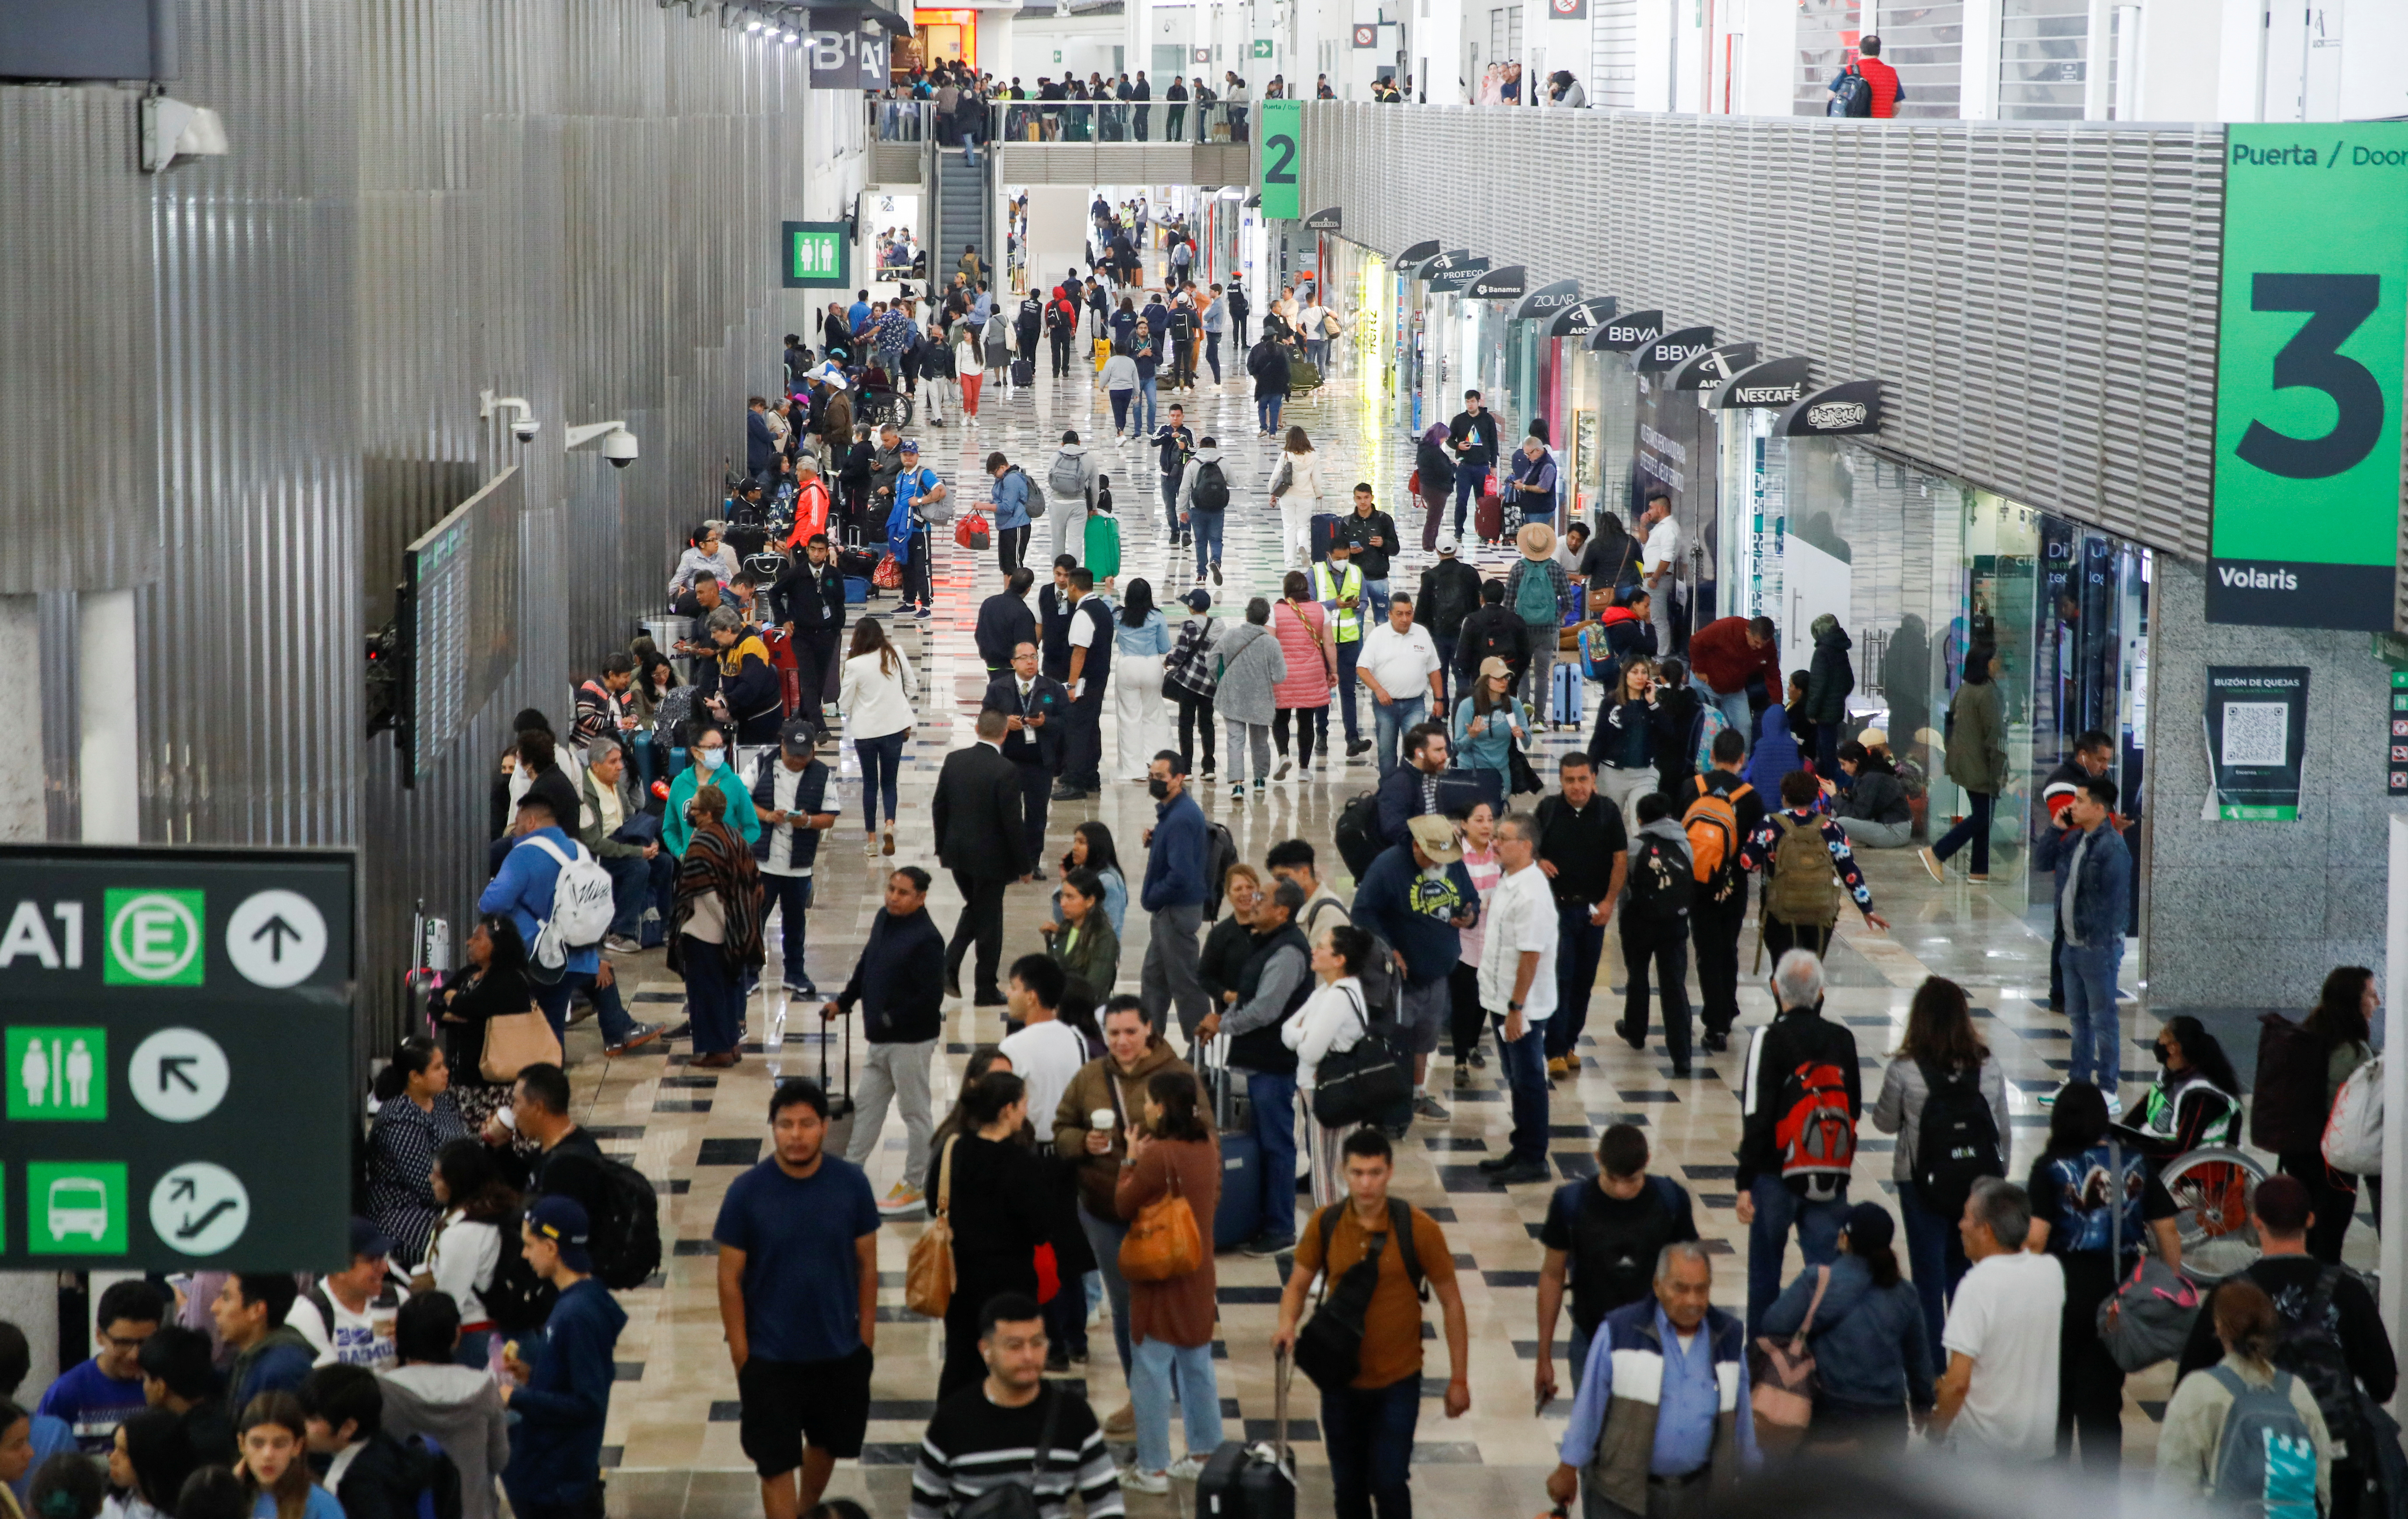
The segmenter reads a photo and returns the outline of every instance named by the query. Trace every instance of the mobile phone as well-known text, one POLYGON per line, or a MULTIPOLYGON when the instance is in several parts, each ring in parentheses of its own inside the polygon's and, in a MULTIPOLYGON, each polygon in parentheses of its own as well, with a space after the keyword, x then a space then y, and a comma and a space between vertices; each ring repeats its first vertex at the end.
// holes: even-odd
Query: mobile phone
POLYGON ((1553 1394, 1538 1394, 1534 1399, 1534 1418, 1542 1414, 1553 1399, 1553 1394))

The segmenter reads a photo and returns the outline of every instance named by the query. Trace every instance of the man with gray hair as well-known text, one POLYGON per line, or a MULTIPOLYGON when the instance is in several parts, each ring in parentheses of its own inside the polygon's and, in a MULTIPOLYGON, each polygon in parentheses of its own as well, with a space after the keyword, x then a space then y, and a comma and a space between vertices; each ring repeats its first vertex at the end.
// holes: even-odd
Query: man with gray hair
POLYGON ((1777 1016, 1753 1039, 1742 1081, 1742 1136, 1737 1154, 1738 1219, 1750 1227, 1747 1327, 1752 1338, 1781 1290, 1784 1255, 1793 1225, 1808 1267, 1835 1263, 1855 1150, 1855 1125, 1862 1111, 1861 1078, 1855 1038, 1846 1026, 1820 1015, 1825 982, 1821 961, 1808 951, 1793 950, 1780 956, 1770 979, 1777 1016))
POLYGON ((1578 1374, 1579 1389, 1546 1492, 1560 1509, 1580 1491, 1587 1519, 1701 1519, 1744 1472, 1758 1465, 1742 1326, 1730 1315, 1711 1306, 1712 1262, 1702 1243, 1691 1240, 1667 1243, 1657 1254, 1653 1298, 1642 1298, 1604 1315, 1578 1374))
POLYGON ((1317 988, 1310 969, 1311 945, 1294 921, 1308 897, 1299 882, 1283 879, 1259 900, 1252 924, 1253 948, 1223 1009, 1212 1010, 1197 1024, 1196 1039, 1209 1039, 1225 1032, 1231 1036, 1225 1061, 1227 1068, 1246 1073, 1252 1126, 1260 1156, 1259 1230, 1242 1247, 1249 1255, 1268 1258, 1295 1247, 1296 1110, 1298 1063, 1297 1053, 1281 1039, 1281 1026, 1317 988))
POLYGON ((1937 1438, 1947 1438, 1959 1450, 2014 1461, 2042 1461, 2054 1455, 2059 1391, 2060 1322, 2067 1293, 2059 1257, 2024 1249, 2032 1222, 2030 1198, 2023 1188, 1995 1177, 1975 1182, 1959 1224, 1959 1233, 1972 1266, 1956 1286, 1942 1340, 1949 1361, 1939 1382, 1930 1431, 1937 1438))
POLYGON ((588 763, 581 781, 580 841, 601 862, 613 885, 613 917, 604 947, 615 953, 638 953, 644 947, 638 939, 649 906, 655 924, 665 923, 676 862, 659 845, 659 821, 639 807, 627 769, 627 755, 619 738, 598 735, 588 745, 588 763))

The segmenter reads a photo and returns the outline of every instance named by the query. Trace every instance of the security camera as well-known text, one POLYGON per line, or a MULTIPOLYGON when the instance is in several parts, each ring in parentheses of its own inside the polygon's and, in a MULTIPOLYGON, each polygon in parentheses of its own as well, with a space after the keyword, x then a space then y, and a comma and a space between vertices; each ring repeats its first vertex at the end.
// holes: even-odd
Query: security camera
POLYGON ((510 427, 515 437, 522 443, 530 442, 539 434, 540 426, 528 401, 520 397, 498 397, 490 389, 480 392, 480 418, 492 419, 499 410, 512 413, 510 427))
POLYGON ((513 422, 511 429, 516 439, 523 443, 534 441, 540 430, 540 423, 531 416, 522 415, 513 422))
POLYGON ((622 428, 606 435, 600 446, 604 456, 614 468, 624 469, 636 461, 638 456, 638 441, 636 436, 622 428))

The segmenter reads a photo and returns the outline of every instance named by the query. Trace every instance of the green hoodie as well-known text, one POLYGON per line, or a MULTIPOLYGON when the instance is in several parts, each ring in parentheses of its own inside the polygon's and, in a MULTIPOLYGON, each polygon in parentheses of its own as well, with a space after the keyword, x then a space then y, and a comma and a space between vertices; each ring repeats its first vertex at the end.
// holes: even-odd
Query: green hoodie
POLYGON ((228 1385, 232 1392, 228 1409, 237 1421, 251 1398, 265 1391, 297 1392, 315 1363, 318 1352, 304 1336, 288 1325, 279 1325, 237 1354, 231 1369, 228 1385))

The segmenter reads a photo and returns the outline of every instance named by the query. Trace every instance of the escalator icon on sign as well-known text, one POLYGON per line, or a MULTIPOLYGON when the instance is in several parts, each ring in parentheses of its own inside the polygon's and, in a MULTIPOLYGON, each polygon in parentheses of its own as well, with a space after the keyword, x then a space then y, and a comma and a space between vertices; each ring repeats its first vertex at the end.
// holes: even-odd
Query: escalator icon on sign
POLYGON ((239 1179, 224 1168, 207 1162, 189 1162, 168 1170, 153 1187, 149 1205, 151 1225, 159 1239, 181 1254, 197 1256, 216 1255, 238 1241, 249 1223, 249 1195, 239 1179))

